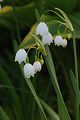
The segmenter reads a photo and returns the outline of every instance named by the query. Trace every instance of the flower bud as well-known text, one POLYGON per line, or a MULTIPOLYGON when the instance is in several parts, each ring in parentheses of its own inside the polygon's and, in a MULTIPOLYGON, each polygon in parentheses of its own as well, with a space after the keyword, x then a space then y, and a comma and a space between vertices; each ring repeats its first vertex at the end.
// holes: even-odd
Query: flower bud
POLYGON ((49 46, 51 42, 52 44, 53 39, 52 35, 49 33, 46 34, 45 33, 42 39, 43 45, 48 44, 49 46))
POLYGON ((41 63, 39 61, 35 61, 37 62, 34 62, 33 66, 35 70, 35 74, 37 71, 40 71, 42 66, 41 67, 41 63))
POLYGON ((28 78, 32 77, 30 76, 34 77, 35 71, 34 67, 32 67, 34 66, 29 63, 26 63, 24 66, 24 76, 28 78))
POLYGON ((48 27, 47 26, 44 22, 40 22, 37 27, 36 30, 36 35, 41 35, 42 38, 44 35, 45 34, 49 33, 48 32, 48 27))
POLYGON ((23 49, 21 49, 17 51, 15 58, 15 63, 17 60, 20 65, 22 62, 26 62, 27 54, 25 50, 23 49))

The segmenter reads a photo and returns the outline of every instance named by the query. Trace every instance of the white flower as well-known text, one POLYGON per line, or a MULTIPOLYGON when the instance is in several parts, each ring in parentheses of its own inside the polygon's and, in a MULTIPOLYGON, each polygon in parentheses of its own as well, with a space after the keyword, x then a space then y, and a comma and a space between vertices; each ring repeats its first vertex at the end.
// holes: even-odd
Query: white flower
POLYGON ((34 66, 29 63, 26 63, 24 66, 24 76, 28 78, 32 77, 30 76, 34 77, 35 71, 34 67, 32 67, 34 66))
POLYGON ((40 71, 42 66, 41 67, 41 63, 39 61, 35 61, 37 62, 34 62, 33 66, 35 70, 35 74, 37 71, 40 71))
POLYGON ((67 40, 65 39, 63 39, 62 44, 63 47, 66 47, 67 45, 67 40))
POLYGON ((19 49, 16 54, 15 58, 15 62, 18 61, 20 65, 22 62, 26 62, 27 54, 25 50, 23 49, 19 49))
POLYGON ((42 38, 44 35, 44 34, 48 33, 48 29, 47 25, 43 22, 40 22, 37 27, 36 30, 36 35, 41 35, 42 38))
POLYGON ((52 35, 49 33, 46 34, 45 33, 42 39, 43 45, 48 44, 49 46, 51 42, 52 44, 53 39, 52 35))
POLYGON ((66 47, 67 45, 67 40, 62 38, 59 34, 58 36, 55 37, 54 41, 55 45, 60 46, 66 47))
POLYGON ((63 39, 62 38, 60 35, 57 35, 54 40, 55 45, 60 46, 62 46, 63 39))

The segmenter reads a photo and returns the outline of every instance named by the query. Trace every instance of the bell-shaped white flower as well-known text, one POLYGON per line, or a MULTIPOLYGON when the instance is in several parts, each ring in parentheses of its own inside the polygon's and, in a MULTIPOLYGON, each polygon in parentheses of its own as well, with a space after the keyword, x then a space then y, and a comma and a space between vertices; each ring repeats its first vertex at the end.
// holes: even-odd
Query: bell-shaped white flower
POLYGON ((44 35, 45 34, 49 33, 48 32, 48 27, 47 26, 44 22, 40 22, 37 27, 36 30, 36 35, 41 35, 42 38, 44 35))
POLYGON ((43 45, 47 44, 49 45, 51 45, 49 44, 53 42, 53 38, 51 34, 49 33, 46 34, 45 33, 42 39, 43 45))
POLYGON ((63 47, 66 47, 67 45, 67 40, 65 39, 63 39, 62 44, 63 47))
POLYGON ((42 67, 40 62, 39 61, 35 61, 37 62, 34 62, 33 66, 35 70, 35 74, 37 71, 40 71, 42 67))
POLYGON ((29 63, 26 63, 24 66, 24 76, 28 78, 32 77, 30 76, 34 77, 35 71, 34 67, 32 67, 34 66, 29 63))
POLYGON ((19 49, 16 54, 15 59, 15 63, 17 60, 20 65, 22 62, 26 62, 27 54, 25 50, 23 49, 19 49))
POLYGON ((62 36, 58 35, 57 35, 54 40, 55 45, 60 46, 61 46, 63 41, 62 36))

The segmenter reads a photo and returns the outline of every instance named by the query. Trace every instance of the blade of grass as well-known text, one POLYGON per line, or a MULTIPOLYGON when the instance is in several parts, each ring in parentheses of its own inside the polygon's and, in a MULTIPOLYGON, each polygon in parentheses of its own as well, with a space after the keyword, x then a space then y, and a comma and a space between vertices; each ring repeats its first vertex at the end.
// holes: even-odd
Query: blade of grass
POLYGON ((77 83, 77 81, 74 75, 72 70, 70 70, 70 75, 73 88, 75 94, 76 104, 76 120, 80 120, 80 93, 77 83))
POLYGON ((60 120, 59 116, 57 114, 54 110, 50 109, 52 108, 50 107, 41 99, 40 98, 41 103, 49 115, 51 119, 52 120, 60 120))
POLYGON ((30 80, 31 79, 27 79, 26 77, 26 81, 34 97, 38 105, 40 110, 41 110, 42 114, 43 114, 44 120, 48 120, 47 119, 42 106, 37 95, 33 86, 30 80))
POLYGON ((46 51, 47 55, 46 57, 45 55, 45 60, 49 73, 54 87, 57 95, 58 101, 59 115, 61 120, 64 120, 65 117, 65 120, 71 120, 68 112, 63 99, 60 89, 58 83, 57 79, 54 65, 52 59, 50 51, 48 46, 45 46, 46 51), (61 110, 61 108, 62 108, 62 109, 61 110))
POLYGON ((72 35, 73 33, 73 44, 74 56, 75 68, 75 74, 77 82, 77 86, 78 84, 78 68, 77 59, 77 55, 76 46, 75 35, 73 31, 72 35))
MULTIPOLYGON (((8 89, 9 93, 11 97, 12 102, 13 100, 13 104, 16 108, 17 114, 16 116, 17 120, 22 120, 23 116, 22 113, 21 105, 19 99, 19 98, 15 90, 13 89, 8 89)), ((8 77, 5 71, 1 65, 0 66, 0 80, 2 80, 3 84, 8 86, 13 87, 13 86, 10 79, 8 77)), ((16 114, 16 113, 15 112, 15 114, 16 114)))
POLYGON ((10 120, 7 115, 4 111, 0 105, 0 120, 10 120))

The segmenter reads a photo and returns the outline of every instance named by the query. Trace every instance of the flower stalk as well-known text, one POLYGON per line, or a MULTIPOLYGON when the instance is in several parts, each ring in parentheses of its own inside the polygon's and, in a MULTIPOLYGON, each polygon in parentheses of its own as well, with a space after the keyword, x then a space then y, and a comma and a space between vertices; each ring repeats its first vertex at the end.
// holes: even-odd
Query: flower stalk
MULTIPOLYGON (((77 57, 76 44, 75 35, 73 31, 73 44, 74 56, 75 68, 75 74, 77 86, 79 89, 78 76, 78 68, 77 57)), ((76 95, 76 120, 80 120, 80 117, 79 113, 80 115, 79 110, 80 112, 79 107, 79 101, 76 95)))
POLYGON ((75 68, 75 75, 77 82, 77 86, 78 84, 78 68, 77 59, 77 55, 76 46, 75 35, 73 31, 72 35, 73 33, 73 44, 74 56, 75 68))

